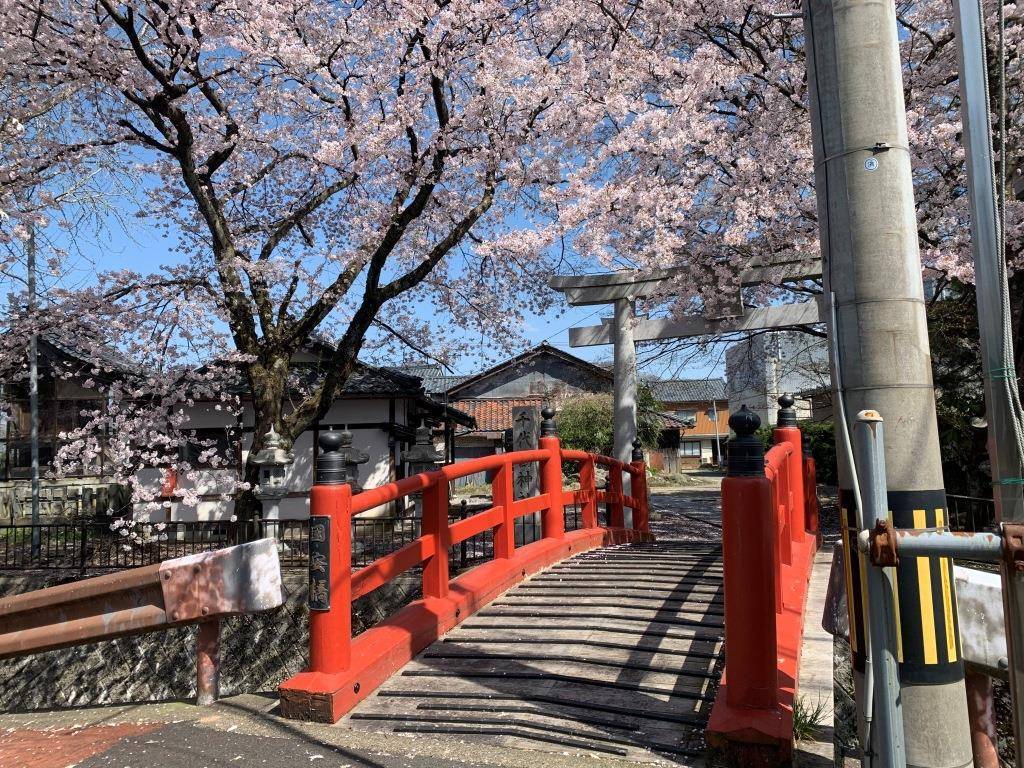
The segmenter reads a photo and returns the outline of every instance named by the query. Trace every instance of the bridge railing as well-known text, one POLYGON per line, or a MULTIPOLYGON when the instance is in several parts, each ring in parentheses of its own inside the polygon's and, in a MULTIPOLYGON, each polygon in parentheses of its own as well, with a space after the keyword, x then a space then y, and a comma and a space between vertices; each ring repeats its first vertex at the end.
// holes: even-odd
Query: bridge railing
POLYGON ((780 398, 779 422, 773 433, 774 443, 766 453, 756 432, 761 420, 744 408, 729 419, 737 437, 729 443, 729 469, 722 486, 723 546, 725 594, 725 670, 707 729, 708 742, 725 750, 736 764, 788 764, 793 746, 793 713, 808 580, 817 544, 818 513, 813 460, 802 452, 802 436, 796 424, 791 397, 780 398))
POLYGON ((497 454, 450 465, 353 495, 348 484, 315 484, 311 490, 309 607, 310 611, 310 668, 281 685, 282 713, 298 719, 334 722, 436 638, 526 576, 572 554, 609 543, 649 538, 645 464, 638 444, 631 463, 575 451, 563 450, 554 432, 553 411, 547 408, 538 449, 497 454), (410 543, 356 571, 351 571, 351 517, 416 493, 422 496, 422 533, 410 543), (391 582, 417 567, 422 567, 422 598, 352 639, 352 602, 391 582), (483 472, 492 473, 492 506, 460 521, 449 521, 449 484, 455 479, 483 472), (448 549, 487 530, 493 533, 493 558, 452 579, 449 573, 448 549), (513 477, 517 465, 540 463, 539 494, 516 500, 513 477), (516 547, 515 520, 538 513, 541 519, 541 539, 516 547), (581 488, 567 491, 563 486, 563 462, 578 462, 581 488), (582 521, 579 530, 565 531, 564 506, 580 505, 582 521), (609 490, 599 490, 594 483, 597 465, 609 470, 609 490), (598 526, 597 504, 609 504, 609 526, 598 526), (624 476, 629 478, 630 493, 623 492, 624 476), (625 526, 627 508, 632 519, 630 528, 625 526))

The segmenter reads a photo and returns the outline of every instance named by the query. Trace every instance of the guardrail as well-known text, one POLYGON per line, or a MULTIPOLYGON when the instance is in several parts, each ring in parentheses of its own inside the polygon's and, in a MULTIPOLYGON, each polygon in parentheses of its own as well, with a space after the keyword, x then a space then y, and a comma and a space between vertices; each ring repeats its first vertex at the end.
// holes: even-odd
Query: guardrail
POLYGON ((353 496, 349 484, 323 484, 339 443, 332 432, 321 435, 318 482, 311 491, 310 545, 310 662, 308 670, 284 682, 280 687, 282 715, 297 719, 334 722, 372 692, 419 651, 525 577, 572 554, 611 543, 649 539, 646 470, 638 443, 631 463, 575 451, 564 451, 554 433, 553 410, 546 407, 538 449, 493 455, 450 465, 353 496), (351 567, 350 517, 413 494, 422 494, 422 534, 404 547, 353 573, 351 567), (423 597, 352 640, 351 632, 351 602, 421 565, 423 597), (479 472, 493 472, 491 507, 453 523, 447 516, 449 482, 479 472), (447 554, 452 546, 488 531, 493 539, 493 559, 451 579, 447 554), (513 491, 514 468, 534 461, 540 464, 540 494, 516 501, 513 491), (540 514, 542 539, 516 547, 515 520, 536 513, 540 514), (579 463, 580 489, 567 491, 562 488, 562 462, 579 463), (564 506, 579 506, 580 529, 565 531, 564 506), (609 468, 609 490, 597 489, 594 480, 596 464, 609 468), (609 528, 598 526, 598 504, 608 504, 609 528), (633 528, 623 527, 627 508, 631 511, 633 528), (627 475, 630 483, 629 494, 622 486, 627 475))
POLYGON ((802 453, 802 439, 789 396, 783 396, 772 446, 765 454, 756 432, 761 420, 744 406, 728 420, 737 437, 729 442, 728 473, 722 484, 723 546, 725 594, 725 667, 706 732, 708 743, 723 750, 733 764, 785 765, 791 760, 793 747, 793 711, 808 581, 818 541, 818 509, 815 488, 806 486, 816 476, 812 459, 802 453))
POLYGON ((200 625, 197 641, 197 687, 199 704, 210 704, 217 699, 219 668, 219 620, 232 615, 259 612, 279 607, 284 601, 276 542, 269 538, 212 552, 172 559, 156 565, 115 573, 0 599, 0 659, 196 624, 200 625))

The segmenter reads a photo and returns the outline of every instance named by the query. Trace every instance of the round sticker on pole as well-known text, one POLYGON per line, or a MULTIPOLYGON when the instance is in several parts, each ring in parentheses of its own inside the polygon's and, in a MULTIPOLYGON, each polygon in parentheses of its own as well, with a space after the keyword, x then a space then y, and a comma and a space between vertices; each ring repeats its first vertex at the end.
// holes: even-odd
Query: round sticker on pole
POLYGON ((879 165, 878 161, 876 157, 868 157, 864 162, 864 166, 865 170, 870 172, 876 170, 879 165))

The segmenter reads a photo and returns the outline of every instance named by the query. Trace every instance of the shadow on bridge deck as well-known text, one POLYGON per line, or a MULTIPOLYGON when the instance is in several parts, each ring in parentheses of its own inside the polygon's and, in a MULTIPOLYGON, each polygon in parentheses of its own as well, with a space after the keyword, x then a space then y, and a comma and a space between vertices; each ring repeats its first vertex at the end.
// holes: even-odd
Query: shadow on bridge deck
POLYGON ((669 541, 651 544, 622 545, 581 554, 540 573, 516 587, 426 649, 386 686, 354 710, 343 722, 354 729, 454 736, 463 740, 561 752, 580 751, 640 760, 663 759, 689 764, 704 753, 703 734, 719 672, 723 623, 721 552, 716 542, 669 541))

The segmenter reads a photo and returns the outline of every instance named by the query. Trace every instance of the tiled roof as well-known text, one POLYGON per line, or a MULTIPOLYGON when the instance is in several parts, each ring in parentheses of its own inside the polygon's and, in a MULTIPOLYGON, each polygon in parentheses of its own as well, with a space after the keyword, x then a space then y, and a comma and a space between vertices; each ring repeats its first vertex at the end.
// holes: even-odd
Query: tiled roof
POLYGON ((646 411, 646 413, 651 413, 657 418, 661 429, 685 429, 687 424, 685 420, 670 413, 654 411, 646 411))
POLYGON ((711 379, 679 379, 659 380, 648 382, 656 399, 664 403, 697 402, 707 402, 726 399, 724 379, 718 378, 711 379))
POLYGON ((451 401, 450 406, 474 418, 477 425, 477 431, 488 432, 500 432, 513 427, 512 408, 522 406, 534 406, 541 409, 545 401, 542 397, 532 398, 467 399, 451 401))
POLYGON ((432 395, 442 394, 471 377, 467 375, 450 375, 444 374, 442 367, 436 364, 413 364, 388 368, 401 373, 420 378, 426 393, 432 395))

